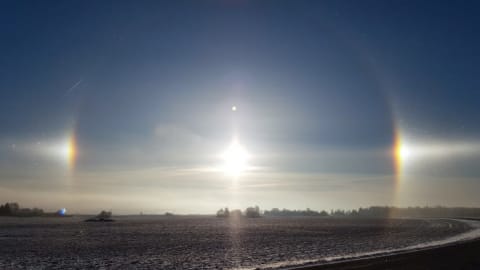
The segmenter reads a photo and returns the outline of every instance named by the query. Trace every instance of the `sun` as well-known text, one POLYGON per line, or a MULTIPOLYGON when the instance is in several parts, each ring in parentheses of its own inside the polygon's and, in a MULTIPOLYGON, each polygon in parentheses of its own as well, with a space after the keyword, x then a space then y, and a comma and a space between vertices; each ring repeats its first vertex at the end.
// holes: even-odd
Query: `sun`
POLYGON ((248 153, 245 148, 241 145, 235 140, 230 145, 227 149, 223 154, 224 165, 223 170, 226 174, 234 176, 238 176, 242 173, 246 171, 248 167, 248 153))

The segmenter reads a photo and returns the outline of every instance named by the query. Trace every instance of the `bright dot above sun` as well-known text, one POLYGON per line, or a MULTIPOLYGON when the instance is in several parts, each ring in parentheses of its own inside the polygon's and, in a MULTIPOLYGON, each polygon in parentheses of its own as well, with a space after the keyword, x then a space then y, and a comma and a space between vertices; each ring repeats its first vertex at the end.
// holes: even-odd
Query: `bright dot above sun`
POLYGON ((243 146, 240 145, 237 141, 233 141, 232 143, 224 153, 223 155, 224 165, 223 169, 226 174, 236 176, 240 175, 243 172, 247 170, 248 166, 248 153, 243 146))

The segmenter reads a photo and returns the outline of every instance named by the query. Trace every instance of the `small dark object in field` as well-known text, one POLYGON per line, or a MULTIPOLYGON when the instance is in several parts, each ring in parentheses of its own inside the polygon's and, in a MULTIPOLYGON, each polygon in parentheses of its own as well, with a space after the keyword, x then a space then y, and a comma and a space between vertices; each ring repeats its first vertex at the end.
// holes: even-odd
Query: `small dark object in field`
POLYGON ((86 219, 85 222, 113 222, 116 220, 110 219, 98 218, 94 217, 92 218, 86 219))
POLYGON ((95 217, 90 218, 84 221, 87 222, 111 222, 115 221, 111 218, 111 214, 112 215, 110 211, 109 212, 105 211, 101 211, 101 213, 95 217))

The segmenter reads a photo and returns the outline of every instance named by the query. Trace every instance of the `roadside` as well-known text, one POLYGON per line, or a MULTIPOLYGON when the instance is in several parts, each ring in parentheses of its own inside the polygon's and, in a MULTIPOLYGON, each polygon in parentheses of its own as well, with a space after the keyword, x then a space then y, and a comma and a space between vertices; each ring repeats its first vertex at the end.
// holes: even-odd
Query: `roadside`
POLYGON ((403 269, 415 270, 434 269, 451 269, 474 270, 480 269, 480 240, 475 240, 466 242, 435 248, 379 257, 371 258, 367 258, 323 265, 298 267, 289 269, 316 270, 373 270, 388 269, 392 270, 403 269))

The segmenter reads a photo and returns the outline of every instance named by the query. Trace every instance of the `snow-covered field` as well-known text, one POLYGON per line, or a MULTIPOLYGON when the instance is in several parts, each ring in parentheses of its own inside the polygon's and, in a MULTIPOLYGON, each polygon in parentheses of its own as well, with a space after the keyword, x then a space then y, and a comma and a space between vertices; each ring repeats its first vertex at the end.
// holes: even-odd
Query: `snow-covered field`
POLYGON ((211 217, 147 217, 121 217, 112 223, 87 223, 81 218, 0 218, 0 268, 4 269, 83 268, 115 268, 126 269, 145 268, 168 269, 231 268, 273 268, 312 262, 327 262, 333 260, 354 258, 360 256, 372 256, 390 252, 400 252, 412 249, 425 248, 473 238, 480 236, 478 222, 473 221, 467 222, 444 219, 394 219, 390 220, 376 219, 294 218, 222 219, 211 217))

